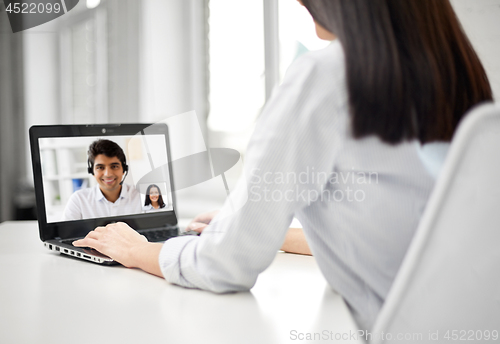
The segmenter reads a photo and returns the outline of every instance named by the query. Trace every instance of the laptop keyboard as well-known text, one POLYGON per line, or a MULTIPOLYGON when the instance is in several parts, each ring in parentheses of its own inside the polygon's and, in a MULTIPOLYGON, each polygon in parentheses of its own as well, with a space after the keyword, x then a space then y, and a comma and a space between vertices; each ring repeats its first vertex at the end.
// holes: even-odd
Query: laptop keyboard
POLYGON ((177 236, 177 229, 175 228, 173 229, 166 229, 162 230, 146 231, 140 232, 140 234, 145 236, 149 242, 157 242, 164 241, 170 238, 177 236))
MULTIPOLYGON (((76 238, 61 240, 61 243, 69 245, 72 245, 72 242, 77 240, 79 239, 83 239, 83 237, 81 238, 76 238)), ((83 248, 85 248, 84 246, 83 248)))
MULTIPOLYGON (((178 231, 177 227, 171 227, 171 228, 151 230, 141 231, 139 232, 140 234, 145 236, 149 242, 158 242, 165 241, 173 237, 178 236, 178 231)), ((68 245, 72 245, 72 242, 78 239, 79 238, 73 238, 69 239, 61 240, 61 242, 68 245)))

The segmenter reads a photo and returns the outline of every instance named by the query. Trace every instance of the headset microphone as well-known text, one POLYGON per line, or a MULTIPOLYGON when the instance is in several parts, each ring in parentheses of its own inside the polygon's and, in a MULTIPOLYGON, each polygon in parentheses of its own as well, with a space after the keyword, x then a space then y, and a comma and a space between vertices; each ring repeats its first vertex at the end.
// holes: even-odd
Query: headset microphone
POLYGON ((122 180, 119 184, 119 185, 123 185, 124 181, 128 174, 128 169, 125 170, 125 175, 122 180))

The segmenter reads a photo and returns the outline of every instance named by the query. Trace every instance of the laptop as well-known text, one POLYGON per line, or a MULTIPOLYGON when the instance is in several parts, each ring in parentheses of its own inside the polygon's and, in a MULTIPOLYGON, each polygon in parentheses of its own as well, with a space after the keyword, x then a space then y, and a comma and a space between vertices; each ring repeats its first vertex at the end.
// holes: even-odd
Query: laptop
POLYGON ((97 227, 120 221, 124 222, 151 241, 160 242, 179 235, 175 206, 175 200, 170 155, 168 129, 166 123, 156 124, 56 125, 31 127, 29 131, 40 238, 47 249, 77 258, 105 265, 117 264, 112 259, 91 248, 81 248, 71 245, 72 241, 84 237, 97 227), (121 161, 123 170, 116 166, 121 185, 119 197, 114 202, 110 202, 101 190, 106 190, 107 184, 114 182, 99 178, 97 169, 105 169, 98 162, 103 156, 94 159, 95 167, 88 155, 89 147, 95 143, 101 148, 104 143, 118 151, 122 150, 121 161))

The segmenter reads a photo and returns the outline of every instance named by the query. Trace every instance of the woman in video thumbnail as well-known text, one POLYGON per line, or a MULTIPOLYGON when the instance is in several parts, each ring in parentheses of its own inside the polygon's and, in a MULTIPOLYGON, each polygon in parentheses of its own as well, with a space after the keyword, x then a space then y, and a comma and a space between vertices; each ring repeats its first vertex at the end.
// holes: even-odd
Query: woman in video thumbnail
POLYGON ((145 212, 149 212, 162 209, 163 207, 164 209, 166 205, 163 200, 160 188, 156 185, 154 184, 150 184, 152 185, 149 185, 146 192, 145 203, 143 210, 145 212))

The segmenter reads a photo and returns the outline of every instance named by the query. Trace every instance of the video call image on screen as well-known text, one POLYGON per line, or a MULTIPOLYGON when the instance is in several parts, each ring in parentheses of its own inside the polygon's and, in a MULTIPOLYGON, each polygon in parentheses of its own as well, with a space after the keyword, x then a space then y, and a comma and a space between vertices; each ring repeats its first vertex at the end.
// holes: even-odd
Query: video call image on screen
POLYGON ((166 165, 168 161, 165 136, 156 134, 151 135, 55 138, 40 138, 39 142, 42 172, 42 177, 47 223, 94 218, 137 214, 173 210, 170 180, 167 169, 162 169, 164 172, 159 180, 144 178, 156 168, 166 165), (120 159, 103 160, 104 164, 96 164, 96 168, 91 168, 94 174, 88 173, 89 163, 87 153, 91 144, 99 139, 112 141, 106 142, 105 149, 113 148, 117 151, 123 151, 129 171, 124 171, 119 165, 111 163, 120 159), (120 197, 113 202, 109 201, 101 190, 116 190, 120 190, 120 197), (147 179, 147 183, 139 182, 147 179))

